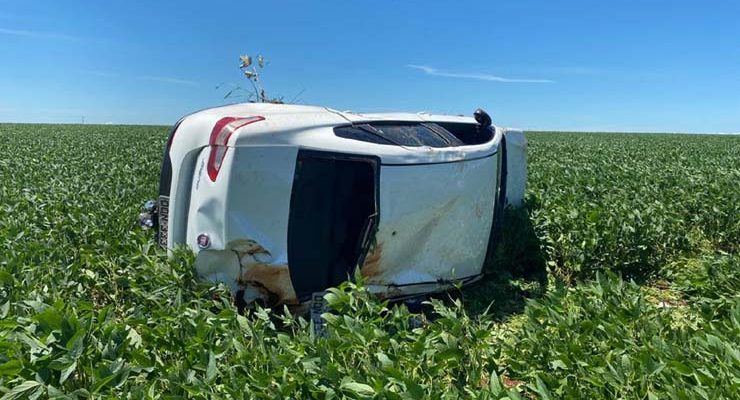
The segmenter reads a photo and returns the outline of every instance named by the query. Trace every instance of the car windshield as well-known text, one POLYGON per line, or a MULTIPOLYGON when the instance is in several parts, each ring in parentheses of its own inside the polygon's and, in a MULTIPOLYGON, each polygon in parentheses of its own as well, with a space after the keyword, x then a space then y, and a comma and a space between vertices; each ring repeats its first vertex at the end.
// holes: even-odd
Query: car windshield
POLYGON ((373 123, 339 127, 335 128, 335 134, 340 137, 364 141, 374 143, 414 147, 422 146, 437 147, 451 147, 464 145, 464 143, 448 131, 437 124, 429 123, 373 123))

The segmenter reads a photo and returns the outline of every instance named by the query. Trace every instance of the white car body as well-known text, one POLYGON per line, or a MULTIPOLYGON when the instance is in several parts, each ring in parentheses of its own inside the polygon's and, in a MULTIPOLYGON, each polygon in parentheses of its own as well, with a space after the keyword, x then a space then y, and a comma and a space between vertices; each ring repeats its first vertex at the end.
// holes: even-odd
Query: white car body
POLYGON ((355 276, 358 269, 368 289, 386 298, 398 298, 448 289, 455 283, 467 284, 480 277, 490 249, 494 222, 504 205, 521 206, 526 182, 526 143, 522 132, 491 126, 488 132, 474 118, 420 113, 364 114, 341 112, 321 107, 247 103, 204 110, 185 117, 174 128, 165 153, 159 196, 159 243, 169 249, 184 244, 197 253, 196 270, 203 278, 227 284, 240 302, 261 301, 268 305, 299 304, 310 299, 311 295, 355 276), (413 141, 445 146, 410 145, 413 141))

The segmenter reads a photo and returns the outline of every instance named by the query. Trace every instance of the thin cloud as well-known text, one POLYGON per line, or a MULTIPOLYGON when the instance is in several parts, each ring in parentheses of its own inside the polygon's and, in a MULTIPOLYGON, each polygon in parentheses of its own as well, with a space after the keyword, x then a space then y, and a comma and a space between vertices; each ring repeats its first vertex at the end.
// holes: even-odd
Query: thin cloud
POLYGON ((51 32, 34 31, 24 30, 9 29, 5 28, 0 28, 0 34, 10 35, 17 36, 35 38, 51 39, 64 40, 80 40, 81 38, 64 34, 51 32))
POLYGON ((442 71, 430 66, 422 65, 408 64, 407 67, 421 71, 428 75, 435 76, 462 79, 472 79, 477 80, 498 82, 515 83, 554 83, 554 80, 544 79, 530 79, 508 78, 498 76, 489 74, 477 73, 459 73, 442 71))
POLYGON ((191 86, 199 86, 200 84, 195 81, 163 76, 153 76, 149 75, 139 76, 124 75, 114 71, 107 71, 82 69, 77 71, 90 75, 106 78, 121 78, 142 80, 166 83, 171 84, 191 86))
POLYGON ((171 77, 153 76, 141 76, 140 79, 152 81, 168 83, 175 84, 193 86, 199 86, 199 83, 194 81, 175 78, 171 77))

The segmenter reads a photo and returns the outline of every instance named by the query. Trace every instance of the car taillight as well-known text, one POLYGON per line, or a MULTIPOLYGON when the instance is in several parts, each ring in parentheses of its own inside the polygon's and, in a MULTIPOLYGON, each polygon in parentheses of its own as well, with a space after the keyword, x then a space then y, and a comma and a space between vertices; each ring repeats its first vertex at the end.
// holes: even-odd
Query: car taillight
POLYGON ((207 172, 212 182, 215 182, 228 148, 227 146, 230 136, 238 129, 246 125, 256 122, 264 120, 263 116, 255 116, 246 118, 228 117, 222 118, 217 122, 212 130, 209 143, 211 147, 211 150, 207 165, 207 172))

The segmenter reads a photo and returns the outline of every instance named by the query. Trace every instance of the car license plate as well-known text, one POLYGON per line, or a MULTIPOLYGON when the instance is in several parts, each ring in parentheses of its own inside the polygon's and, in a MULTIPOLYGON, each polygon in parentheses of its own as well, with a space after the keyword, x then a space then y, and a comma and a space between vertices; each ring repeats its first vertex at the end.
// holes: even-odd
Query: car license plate
POLYGON ((168 240, 168 226, 169 204, 169 196, 160 196, 158 200, 158 223, 159 227, 158 240, 159 245, 163 247, 163 248, 167 248, 168 240))

